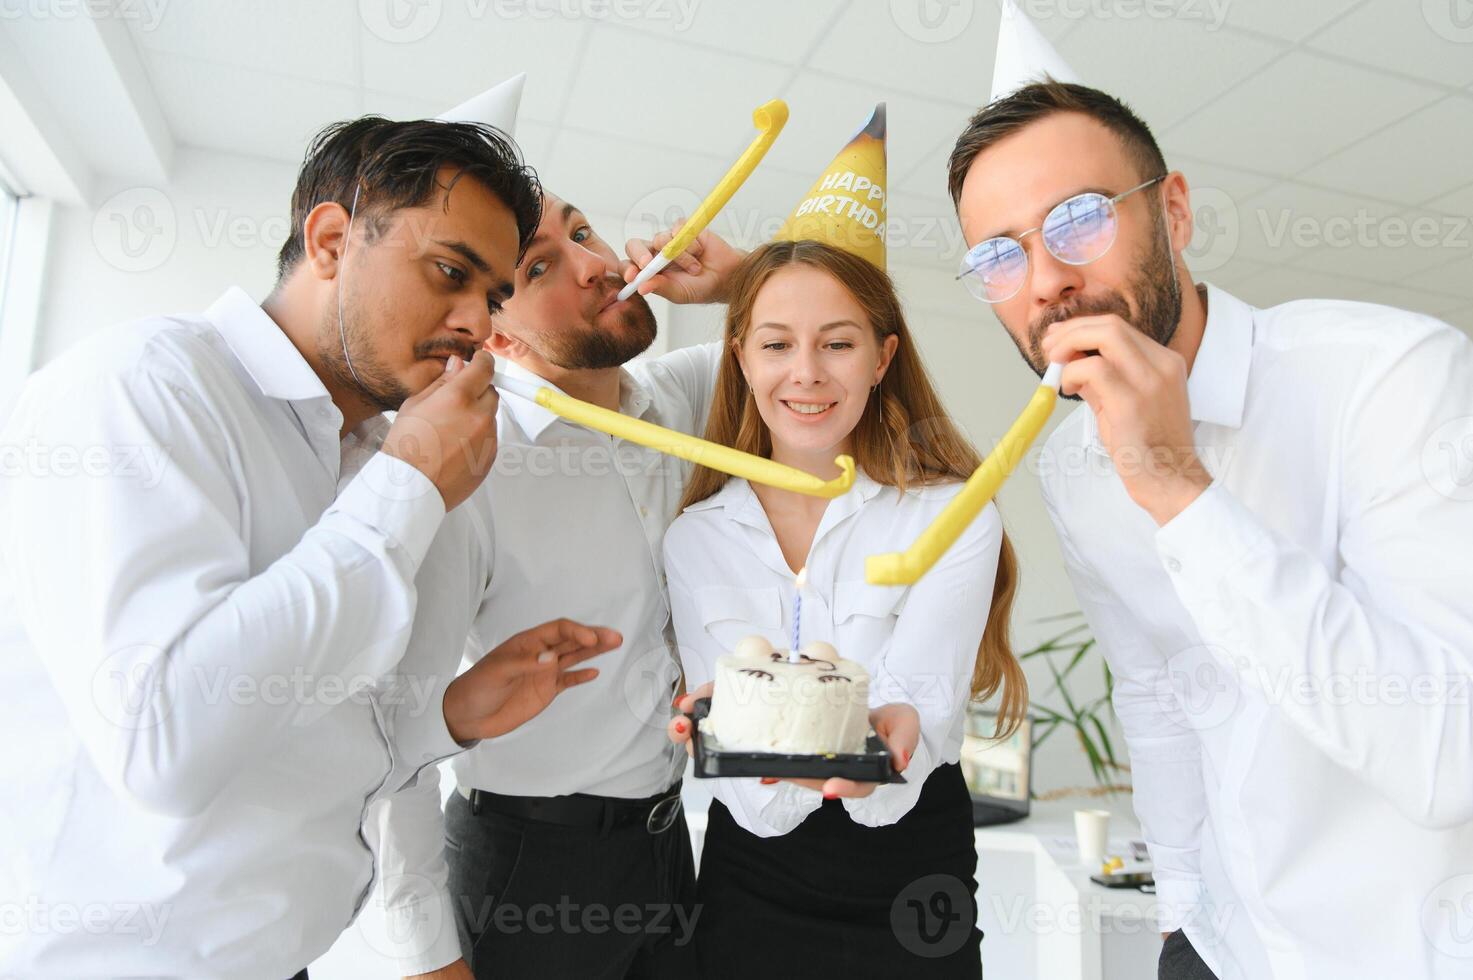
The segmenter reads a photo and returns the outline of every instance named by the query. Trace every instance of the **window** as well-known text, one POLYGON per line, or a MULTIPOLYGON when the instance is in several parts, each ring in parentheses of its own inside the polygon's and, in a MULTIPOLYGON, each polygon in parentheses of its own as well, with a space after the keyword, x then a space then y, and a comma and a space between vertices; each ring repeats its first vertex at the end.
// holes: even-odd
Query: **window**
POLYGON ((18 212, 18 199, 0 179, 0 312, 4 309, 12 243, 14 239, 18 212))

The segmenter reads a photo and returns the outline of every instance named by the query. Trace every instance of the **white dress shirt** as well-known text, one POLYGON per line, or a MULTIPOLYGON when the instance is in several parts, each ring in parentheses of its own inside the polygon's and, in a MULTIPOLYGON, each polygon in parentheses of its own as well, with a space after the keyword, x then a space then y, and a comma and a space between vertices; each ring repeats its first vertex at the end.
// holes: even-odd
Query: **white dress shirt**
MULTIPOLYGON (((411 781, 422 767, 459 749, 445 728, 437 692, 418 691, 394 676, 416 615, 416 573, 446 515, 441 495, 417 469, 386 454, 362 453, 356 476, 340 485, 342 456, 359 441, 340 442, 341 417, 319 379, 274 322, 243 293, 233 288, 202 316, 145 318, 90 338, 30 378, 0 439, 5 477, 0 487, 0 772, 6 855, 0 877, 7 921, 0 931, 0 975, 13 976, 286 977, 325 951, 356 914, 371 885, 374 861, 359 827, 368 802, 411 781)), ((382 419, 359 431, 381 436, 382 419)))
MULTIPOLYGON (((498 454, 490 476, 462 508, 476 524, 476 538, 455 554, 464 579, 478 583, 482 599, 464 655, 470 663, 515 633, 559 616, 617 629, 625 642, 589 664, 601 672, 596 680, 563 693, 542 713, 513 732, 480 743, 451 762, 459 786, 510 795, 555 796, 579 793, 638 799, 662 792, 680 775, 686 757, 665 735, 679 670, 673 646, 661 548, 691 468, 686 462, 564 420, 533 402, 508 394, 500 401, 498 454)), ((400 969, 406 976, 439 968, 460 956, 442 846, 443 828, 440 792, 429 778, 386 802, 374 816, 389 929, 400 969)), ((630 365, 621 372, 621 413, 679 431, 698 434, 704 429, 722 346, 709 343, 630 365)), ((547 384, 515 364, 501 363, 506 374, 547 384)), ((434 658, 412 653, 422 665, 434 658)))
POLYGON ((1101 445, 1093 413, 1082 405, 1052 433, 1041 460, 1044 490, 1078 597, 1115 676, 1114 703, 1128 741, 1136 807, 1155 867, 1164 931, 1183 927, 1207 963, 1223 978, 1448 978, 1473 976, 1473 940, 1448 919, 1473 904, 1473 718, 1467 690, 1473 661, 1473 347, 1464 335, 1433 319, 1393 309, 1347 302, 1304 300, 1261 311, 1209 286, 1207 328, 1188 380, 1196 447, 1214 481, 1198 499, 1160 529, 1129 497, 1101 445))
MULTIPOLYGON (((851 819, 866 826, 892 825, 912 809, 926 780, 937 765, 958 762, 972 675, 991 602, 1002 536, 1001 516, 991 503, 927 575, 911 586, 872 586, 864 580, 867 555, 905 550, 963 487, 957 482, 901 490, 877 483, 861 470, 851 491, 827 504, 807 558, 800 638, 831 643, 843 657, 865 666, 871 674, 870 704, 909 703, 919 711, 922 737, 905 772, 906 783, 881 785, 868 797, 843 800, 851 819)), ((782 650, 790 647, 796 576, 783 556, 765 511, 747 480, 731 478, 719 492, 685 510, 666 535, 665 552, 676 631, 688 686, 692 689, 713 679, 717 658, 730 653, 744 636, 758 634, 782 650)), ((712 791, 742 827, 764 838, 790 832, 823 803, 821 793, 786 781, 763 786, 757 779, 709 779, 712 791)))

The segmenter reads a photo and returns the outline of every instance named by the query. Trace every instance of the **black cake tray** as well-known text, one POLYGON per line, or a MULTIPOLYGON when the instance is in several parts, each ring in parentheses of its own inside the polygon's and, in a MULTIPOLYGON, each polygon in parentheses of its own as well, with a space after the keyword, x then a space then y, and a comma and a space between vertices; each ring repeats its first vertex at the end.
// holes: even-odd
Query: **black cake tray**
POLYGON ((700 723, 710 712, 710 697, 695 700, 692 718, 692 742, 694 753, 694 773, 697 778, 745 777, 801 778, 824 779, 836 777, 857 781, 883 783, 906 783, 904 776, 893 769, 890 754, 882 740, 872 732, 868 736, 864 753, 835 753, 816 755, 730 751, 722 749, 717 741, 702 732, 700 723))

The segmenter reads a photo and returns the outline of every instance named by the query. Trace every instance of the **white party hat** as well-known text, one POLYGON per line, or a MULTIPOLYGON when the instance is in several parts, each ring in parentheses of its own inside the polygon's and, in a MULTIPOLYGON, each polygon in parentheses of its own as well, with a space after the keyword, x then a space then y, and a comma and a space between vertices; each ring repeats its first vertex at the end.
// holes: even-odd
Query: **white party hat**
POLYGON ((1017 6, 1014 0, 1001 0, 1001 14, 990 103, 1009 96, 1029 84, 1043 80, 1046 75, 1057 81, 1079 83, 1080 79, 1066 63, 1049 41, 1017 6))
POLYGON ((526 78, 526 73, 520 73, 436 117, 442 121, 480 123, 492 126, 513 137, 522 92, 526 78))

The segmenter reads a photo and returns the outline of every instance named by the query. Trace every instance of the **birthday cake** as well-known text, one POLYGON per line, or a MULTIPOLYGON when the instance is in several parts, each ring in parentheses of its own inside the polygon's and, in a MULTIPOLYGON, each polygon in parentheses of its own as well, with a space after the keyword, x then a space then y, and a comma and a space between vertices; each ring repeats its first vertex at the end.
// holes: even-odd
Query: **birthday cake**
POLYGON ((757 752, 812 755, 862 753, 869 730, 868 713, 869 674, 862 665, 842 658, 828 643, 812 642, 803 646, 796 661, 758 636, 748 636, 739 642, 734 652, 717 659, 710 713, 702 720, 703 732, 716 740, 724 751, 757 752))

